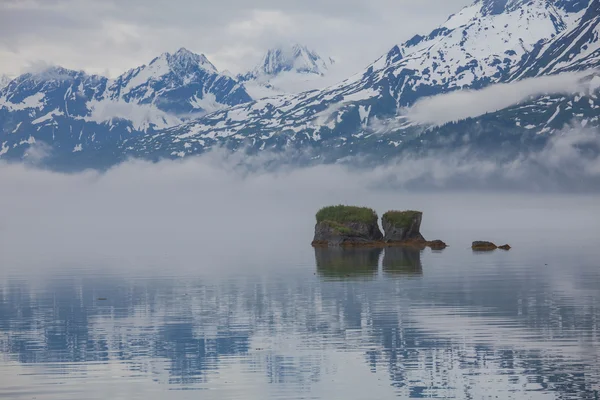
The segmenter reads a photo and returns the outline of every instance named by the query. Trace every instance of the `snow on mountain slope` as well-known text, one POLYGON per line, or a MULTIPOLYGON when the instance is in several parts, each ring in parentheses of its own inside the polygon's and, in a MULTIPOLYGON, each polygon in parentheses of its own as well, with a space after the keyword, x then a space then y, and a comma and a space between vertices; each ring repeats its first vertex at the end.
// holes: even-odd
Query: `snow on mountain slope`
POLYGON ((260 63, 251 72, 238 76, 253 98, 257 99, 282 94, 292 94, 310 90, 323 88, 327 82, 324 78, 336 62, 331 58, 322 58, 319 54, 302 45, 295 44, 287 46, 282 46, 268 50, 260 63))
MULTIPOLYGON (((390 93, 399 107, 410 106, 418 97, 431 95, 441 91, 453 90, 464 87, 478 88, 500 80, 527 53, 533 50, 539 42, 558 34, 577 22, 583 12, 572 13, 556 7, 546 0, 486 0, 475 3, 449 18, 443 25, 426 36, 417 35, 402 45, 393 49, 388 55, 381 58, 370 67, 376 83, 387 79, 390 93)), ((374 86, 364 82, 364 77, 356 77, 355 82, 363 86, 374 86)))
POLYGON ((581 71, 600 67, 600 1, 594 0, 590 4, 579 22, 563 32, 559 35, 540 44, 534 51, 527 55, 523 62, 518 65, 511 73, 508 80, 516 80, 534 76, 553 74, 569 71, 581 71))
POLYGON ((152 104, 141 104, 134 102, 127 102, 121 99, 108 99, 107 94, 110 81, 104 77, 98 76, 90 76, 81 71, 73 71, 58 67, 53 67, 40 72, 21 75, 0 91, 0 111, 12 113, 6 116, 7 122, 16 121, 21 123, 20 127, 24 129, 28 126, 38 127, 42 124, 52 124, 59 128, 58 123, 54 117, 63 116, 73 119, 111 124, 113 120, 121 119, 130 121, 131 125, 130 129, 145 130, 156 128, 161 129, 181 123, 182 119, 168 115, 152 104))
POLYGON ((84 107, 80 107, 80 119, 68 118, 73 112, 46 106, 47 98, 27 91, 14 102, 6 96, 6 90, 0 90, 0 123, 4 123, 0 146, 10 154, 12 147, 28 142, 32 121, 19 125, 12 112, 27 112, 40 105, 44 108, 30 117, 43 126, 43 137, 62 135, 72 138, 63 145, 67 150, 78 149, 76 157, 83 157, 100 135, 110 139, 110 153, 115 157, 135 156, 144 158, 177 157, 201 153, 215 146, 224 146, 230 149, 249 148, 254 151, 311 148, 323 159, 335 160, 362 152, 392 155, 402 149, 421 148, 455 138, 458 147, 462 128, 486 133, 480 143, 490 149, 500 145, 514 150, 517 143, 536 143, 572 119, 598 127, 598 91, 573 95, 538 97, 488 115, 433 128, 411 121, 401 113, 421 98, 467 88, 473 90, 529 76, 543 76, 571 70, 588 70, 598 63, 598 0, 479 0, 451 17, 441 26, 425 36, 417 36, 391 50, 363 71, 338 84, 319 90, 264 98, 248 102, 238 99, 237 90, 247 94, 246 85, 265 94, 284 92, 275 86, 288 75, 321 78, 322 67, 309 52, 271 52, 241 85, 228 74, 218 74, 207 60, 184 51, 159 57, 148 65, 128 72, 115 81, 100 80, 84 90, 74 89, 69 93, 86 93, 84 107), (216 111, 180 124, 168 118, 190 118, 197 110, 212 110, 216 111), (146 122, 150 117, 158 120, 144 125, 145 133, 132 126, 131 120, 146 122), (76 125, 76 121, 84 121, 94 127, 76 125), (223 98, 236 105, 225 107, 223 98), (9 136, 13 128, 22 135, 9 136), (515 143, 504 144, 508 137, 515 143), (214 91, 222 85, 227 89, 214 91))
MULTIPOLYGON (((291 150, 284 161, 291 163, 342 162, 349 160, 353 163, 379 163, 403 154, 415 157, 428 154, 432 151, 463 151, 470 156, 491 159, 499 158, 510 160, 524 153, 534 152, 543 148, 553 136, 583 128, 600 129, 600 75, 593 74, 586 78, 586 85, 589 89, 580 93, 541 95, 500 110, 442 125, 429 127, 412 123, 406 117, 400 116, 378 122, 357 131, 353 129, 317 129, 309 124, 302 127, 291 125, 282 127, 283 132, 263 125, 261 129, 242 129, 233 135, 222 134, 219 130, 219 117, 212 121, 214 130, 203 133, 189 129, 184 133, 174 128, 169 129, 171 136, 166 140, 161 134, 152 137, 142 136, 129 139, 124 143, 124 153, 130 156, 154 159, 184 157, 191 154, 200 154, 214 148, 225 148, 232 151, 243 151, 251 154, 267 150, 277 152, 291 150)), ((261 108, 261 103, 254 107, 246 106, 244 112, 229 110, 227 117, 242 124, 247 115, 259 115, 261 108)), ((279 107, 285 115, 290 113, 290 97, 282 98, 279 107)))
POLYGON ((302 45, 295 44, 290 46, 282 46, 268 50, 261 62, 250 72, 245 76, 254 78, 262 76, 274 76, 284 72, 292 72, 320 75, 326 74, 329 68, 335 62, 330 58, 325 60, 315 52, 302 45))
POLYGON ((129 71, 109 83, 105 99, 111 101, 120 100, 127 103, 146 104, 152 104, 162 111, 184 117, 188 114, 212 112, 218 109, 251 101, 250 97, 243 86, 230 76, 219 74, 217 70, 204 55, 198 55, 183 48, 172 54, 166 52, 153 60, 148 64, 129 71))
POLYGON ((131 70, 114 80, 57 67, 49 68, 43 71, 21 75, 0 90, 0 142, 4 141, 6 146, 10 144, 16 153, 22 155, 21 147, 28 147, 28 137, 66 150, 72 147, 83 150, 90 146, 96 148, 106 141, 114 145, 125 137, 175 126, 189 118, 252 100, 244 88, 236 79, 218 73, 215 67, 203 56, 181 49, 174 54, 164 53, 147 65, 131 70))
POLYGON ((73 117, 84 117, 87 113, 86 102, 90 99, 101 99, 106 88, 107 79, 96 75, 88 75, 81 71, 74 71, 59 67, 52 67, 40 72, 24 74, 11 81, 7 86, 0 90, 0 108, 9 111, 20 111, 27 110, 30 117, 35 118, 38 113, 56 110, 73 117))
MULTIPOLYGON (((171 143, 187 143, 184 154, 190 153, 216 138, 221 140, 258 142, 276 136, 283 141, 308 140, 318 141, 323 137, 350 132, 364 136, 369 134, 368 129, 386 119, 395 117, 402 108, 412 105, 417 99, 463 88, 477 89, 505 80, 511 70, 520 63, 523 57, 546 41, 578 25, 588 5, 578 0, 563 0, 559 5, 543 0, 483 0, 475 3, 449 18, 446 23, 426 36, 416 36, 401 46, 396 46, 364 71, 339 84, 322 90, 295 95, 269 98, 219 111, 200 119, 166 130, 151 138, 140 138, 144 143, 140 153, 159 150, 161 146, 174 147, 171 143)), ((410 123, 403 121, 406 127, 410 127, 410 123)))
POLYGON ((126 111, 131 110, 133 122, 137 120, 141 110, 148 117, 136 124, 136 129, 142 129, 160 121, 157 126, 161 128, 179 123, 187 117, 214 111, 229 106, 243 103, 251 100, 244 87, 231 77, 219 74, 216 69, 204 56, 192 53, 184 48, 173 54, 165 53, 154 59, 151 63, 129 71, 112 81, 100 76, 89 76, 83 72, 69 70, 59 67, 53 67, 38 73, 21 75, 0 91, 0 107, 10 110, 16 110, 30 107, 21 101, 26 97, 33 96, 46 99, 43 104, 51 103, 67 115, 90 119, 100 122, 116 118, 129 119, 126 111), (164 118, 168 114, 168 123, 164 118))

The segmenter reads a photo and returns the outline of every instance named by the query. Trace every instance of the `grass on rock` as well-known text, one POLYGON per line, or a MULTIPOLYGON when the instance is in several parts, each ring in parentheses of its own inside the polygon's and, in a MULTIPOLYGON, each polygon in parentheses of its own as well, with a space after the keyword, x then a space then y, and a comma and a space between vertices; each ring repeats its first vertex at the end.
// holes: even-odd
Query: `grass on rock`
POLYGON ((377 214, 372 208, 338 205, 334 206, 325 207, 319 210, 316 215, 317 223, 323 222, 327 221, 331 223, 343 224, 348 223, 357 222, 369 224, 376 223, 378 218, 377 214))
POLYGON ((323 221, 323 223, 328 225, 331 228, 335 230, 339 233, 343 235, 351 235, 354 231, 351 229, 339 223, 333 221, 325 220, 327 221, 323 221))
POLYGON ((389 211, 385 213, 382 217, 383 221, 388 221, 394 226, 409 227, 412 223, 418 216, 423 214, 419 211, 408 210, 410 211, 389 211))

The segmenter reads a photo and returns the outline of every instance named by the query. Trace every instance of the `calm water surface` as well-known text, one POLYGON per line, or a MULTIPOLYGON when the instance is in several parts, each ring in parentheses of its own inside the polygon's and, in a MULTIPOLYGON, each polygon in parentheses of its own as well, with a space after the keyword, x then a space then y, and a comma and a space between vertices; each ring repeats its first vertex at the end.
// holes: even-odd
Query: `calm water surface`
POLYGON ((171 261, 168 254, 151 262, 97 255, 79 263, 49 256, 47 261, 4 261, 0 275, 0 399, 391 399, 396 398, 487 399, 597 399, 600 388, 600 250, 597 231, 589 229, 577 239, 575 230, 558 234, 545 229, 537 235, 524 234, 514 238, 511 252, 473 253, 469 248, 468 234, 452 237, 450 229, 444 237, 452 246, 440 252, 393 248, 360 250, 312 249, 303 240, 284 248, 263 242, 226 252, 221 260, 204 256, 201 247, 186 266, 171 261))

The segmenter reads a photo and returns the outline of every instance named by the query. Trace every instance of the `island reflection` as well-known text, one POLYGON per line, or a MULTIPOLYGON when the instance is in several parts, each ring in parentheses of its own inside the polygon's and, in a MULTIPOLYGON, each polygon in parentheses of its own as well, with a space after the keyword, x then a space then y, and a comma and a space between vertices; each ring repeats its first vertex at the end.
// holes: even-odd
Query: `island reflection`
POLYGON ((546 290, 549 280, 536 275, 530 278, 512 277, 501 271, 494 279, 477 281, 477 285, 464 285, 476 280, 465 274, 456 279, 394 279, 396 273, 422 277, 421 251, 407 248, 378 249, 314 249, 319 277, 303 275, 288 275, 285 279, 243 278, 220 281, 196 277, 165 279, 76 276, 51 279, 36 287, 25 280, 8 280, 0 284, 0 347, 2 360, 31 366, 42 364, 47 370, 60 368, 61 375, 78 375, 87 364, 100 363, 118 365, 176 388, 209 389, 220 375, 227 377, 232 365, 244 367, 242 377, 309 396, 311 389, 336 377, 335 370, 342 367, 351 355, 362 362, 351 364, 354 369, 387 376, 388 383, 399 397, 473 397, 483 389, 507 396, 543 389, 568 398, 592 398, 599 379, 596 333, 600 324, 597 289, 592 288, 587 297, 579 300, 577 307, 555 292, 546 290), (324 276, 366 276, 373 279, 319 279, 324 276), (474 380, 475 373, 487 379, 474 380), (382 274, 377 278, 381 258, 382 274))
POLYGON ((314 248, 317 271, 320 276, 330 278, 356 277, 358 276, 373 277, 378 273, 379 261, 383 248, 355 248, 333 247, 314 248))
POLYGON ((422 250, 409 247, 390 247, 385 249, 383 260, 383 271, 388 274, 401 275, 408 275, 419 276, 423 275, 423 268, 421 260, 421 256, 422 250))

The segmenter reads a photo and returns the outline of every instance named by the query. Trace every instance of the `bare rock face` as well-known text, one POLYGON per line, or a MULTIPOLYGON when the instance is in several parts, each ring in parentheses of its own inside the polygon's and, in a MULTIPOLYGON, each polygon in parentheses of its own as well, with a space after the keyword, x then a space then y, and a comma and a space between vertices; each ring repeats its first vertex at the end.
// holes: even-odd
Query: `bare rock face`
POLYGON ((312 245, 316 247, 333 246, 374 246, 381 242, 383 236, 378 225, 378 218, 376 212, 369 208, 346 206, 339 206, 322 208, 317 214, 317 223, 315 227, 315 234, 312 245))
POLYGON ((416 211, 389 211, 382 216, 382 223, 385 234, 384 239, 387 242, 424 242, 426 241, 420 232, 420 228, 422 219, 422 212, 416 211))
POLYGON ((385 233, 384 240, 387 246, 394 245, 411 246, 424 248, 429 247, 435 250, 442 250, 448 246, 442 240, 427 241, 420 232, 420 228, 422 220, 422 212, 418 211, 387 211, 382 218, 382 225, 385 233))
POLYGON ((338 224, 331 221, 318 222, 315 228, 315 234, 313 244, 315 246, 356 246, 374 244, 382 239, 382 235, 377 224, 373 225, 359 222, 338 224))

